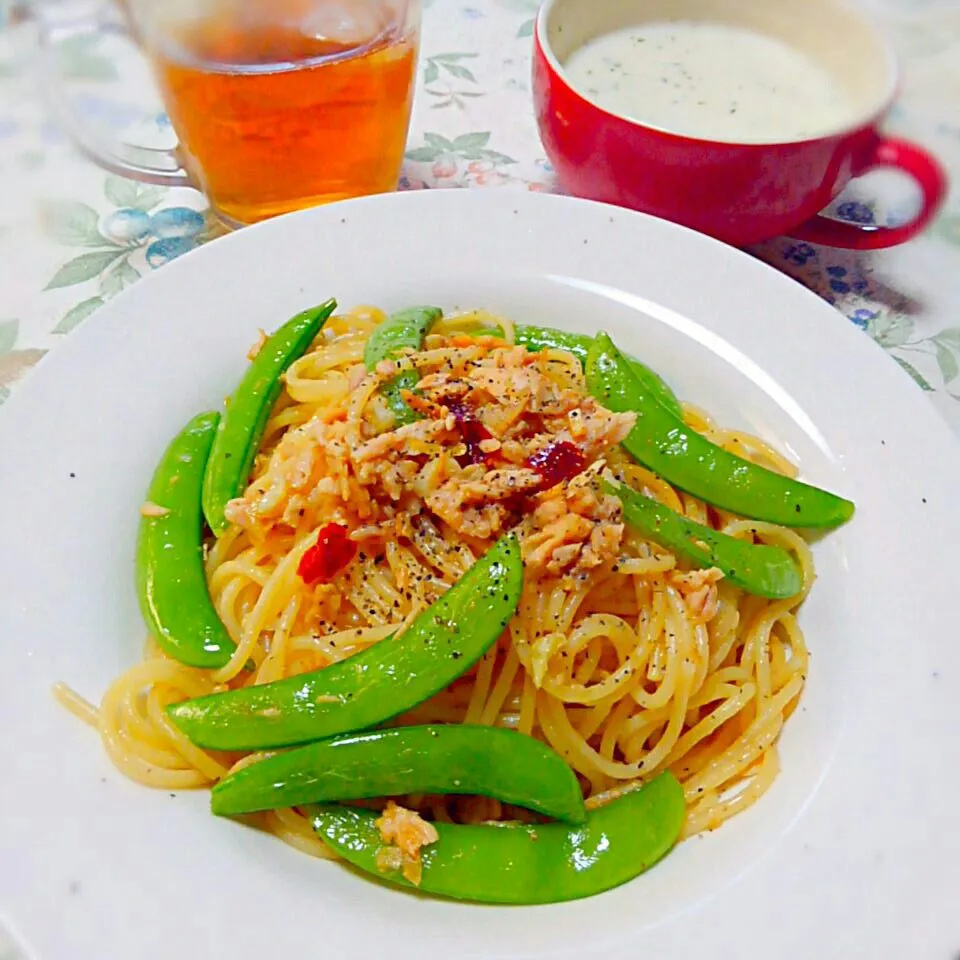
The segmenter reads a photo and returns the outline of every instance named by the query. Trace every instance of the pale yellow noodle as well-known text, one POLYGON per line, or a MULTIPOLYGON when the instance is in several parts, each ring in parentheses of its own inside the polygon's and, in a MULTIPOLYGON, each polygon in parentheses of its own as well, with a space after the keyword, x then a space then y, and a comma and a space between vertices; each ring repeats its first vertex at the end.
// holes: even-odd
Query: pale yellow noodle
POLYGON ((99 726, 99 713, 97 708, 65 683, 60 682, 53 684, 52 691, 53 695, 58 702, 83 722, 95 728, 99 726))
POLYGON ((519 659, 514 648, 510 646, 506 654, 500 672, 480 715, 479 722, 485 725, 493 725, 504 712, 505 704, 508 696, 520 669, 519 659))
POLYGON ((276 835, 281 840, 299 851, 318 858, 335 860, 339 858, 313 831, 308 819, 292 810, 282 809, 266 811, 263 815, 263 823, 265 828, 276 835))
POLYGON ((178 730, 166 714, 164 709, 170 701, 162 702, 160 698, 160 687, 154 686, 146 694, 147 714, 157 730, 161 731, 186 764, 194 768, 211 782, 219 780, 227 773, 229 766, 219 763, 204 751, 194 745, 183 733, 178 730))
POLYGON ((491 688, 493 673, 498 653, 495 645, 482 657, 476 671, 475 678, 464 720, 465 723, 474 724, 478 723, 491 688))

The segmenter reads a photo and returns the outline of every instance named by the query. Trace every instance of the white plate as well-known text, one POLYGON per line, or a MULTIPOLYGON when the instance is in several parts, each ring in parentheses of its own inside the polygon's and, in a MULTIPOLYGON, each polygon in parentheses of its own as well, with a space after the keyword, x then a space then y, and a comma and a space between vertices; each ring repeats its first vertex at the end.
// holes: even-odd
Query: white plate
POLYGON ((47 359, 0 414, 0 636, 3 642, 0 757, 0 903, 18 937, 44 960, 196 960, 303 956, 404 958, 578 956, 767 960, 953 958, 960 949, 960 642, 956 636, 959 446, 917 389, 877 348, 813 295, 747 255, 660 220, 575 200, 493 191, 443 192, 378 197, 319 209, 244 230, 170 265, 107 306, 47 359), (802 615, 813 656, 808 689, 782 740, 783 773, 762 802, 711 835, 684 843, 655 869, 623 888, 585 901, 545 908, 484 908, 404 895, 207 813, 205 793, 176 795, 143 789, 115 774, 94 735, 53 703, 48 688, 62 678, 95 699, 118 670, 137 659, 143 633, 131 573, 138 507, 157 457, 172 434, 197 410, 217 405, 239 377, 254 333, 333 293, 344 304, 484 306, 522 320, 590 331, 602 327, 664 374, 683 396, 778 443, 799 459, 805 476, 856 499, 857 517, 816 546, 820 579, 802 615))

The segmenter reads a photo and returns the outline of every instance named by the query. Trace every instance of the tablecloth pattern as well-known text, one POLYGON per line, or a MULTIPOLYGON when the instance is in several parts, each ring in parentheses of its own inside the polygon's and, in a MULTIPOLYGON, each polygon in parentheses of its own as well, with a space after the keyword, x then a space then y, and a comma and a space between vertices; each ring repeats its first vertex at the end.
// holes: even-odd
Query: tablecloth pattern
MULTIPOLYGON (((166 190, 107 175, 79 155, 47 116, 39 91, 35 66, 36 32, 29 4, 0 0, 0 347, 0 405, 35 364, 109 300, 139 278, 223 232, 198 193, 184 189, 166 190)), ((400 189, 488 188, 554 191, 552 170, 539 143, 530 103, 530 52, 536 0, 426 0, 417 98, 400 189)), ((954 189, 940 219, 924 237, 904 247, 875 255, 853 254, 781 238, 754 249, 755 254, 814 290, 839 310, 837 322, 851 321, 876 341, 960 431, 960 194, 954 189)), ((889 122, 890 130, 916 139, 935 151, 960 181, 960 3, 931 0, 873 0, 868 4, 891 34, 906 69, 902 94, 889 122)), ((83 38, 62 47, 59 66, 83 117, 107 131, 131 139, 172 137, 145 68, 133 52, 83 38)), ((834 204, 837 217, 860 222, 902 222, 914 198, 879 182, 883 203, 870 202, 866 184, 834 204)), ((0 960, 20 955, 0 932, 0 960)))
MULTIPOLYGON (((218 235, 221 229, 206 212, 202 196, 190 190, 150 187, 103 173, 74 150, 45 112, 35 73, 35 29, 27 4, 0 0, 0 262, 4 279, 0 291, 0 403, 35 363, 106 302, 142 276, 218 235)), ((536 0, 426 0, 417 95, 401 189, 482 187, 550 191, 555 189, 551 168, 539 143, 530 103, 530 51, 536 0)), ((954 190, 940 219, 924 237, 904 247, 879 254, 855 254, 782 239, 754 248, 754 253, 816 291, 887 351, 960 431, 960 195, 954 190)), ((960 3, 931 0, 873 0, 869 4, 889 30, 905 66, 905 83, 888 126, 933 148, 955 177, 960 179, 960 3)), ((61 69, 79 111, 88 121, 128 139, 172 137, 147 73, 133 51, 82 39, 62 47, 61 69)), ((884 184, 877 179, 883 204, 869 200, 868 183, 835 204, 835 215, 855 222, 902 222, 914 198, 898 184, 884 184)))

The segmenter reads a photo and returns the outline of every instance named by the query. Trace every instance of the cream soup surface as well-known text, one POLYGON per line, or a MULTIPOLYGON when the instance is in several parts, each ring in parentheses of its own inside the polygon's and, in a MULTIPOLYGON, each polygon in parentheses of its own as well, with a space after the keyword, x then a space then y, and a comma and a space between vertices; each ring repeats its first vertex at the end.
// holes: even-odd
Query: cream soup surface
POLYGON ((832 132, 856 120, 853 102, 829 71, 809 56, 779 40, 744 28, 719 23, 678 21, 647 23, 598 36, 570 54, 563 69, 571 85, 610 112, 685 136, 741 143, 779 142, 805 139, 832 132))

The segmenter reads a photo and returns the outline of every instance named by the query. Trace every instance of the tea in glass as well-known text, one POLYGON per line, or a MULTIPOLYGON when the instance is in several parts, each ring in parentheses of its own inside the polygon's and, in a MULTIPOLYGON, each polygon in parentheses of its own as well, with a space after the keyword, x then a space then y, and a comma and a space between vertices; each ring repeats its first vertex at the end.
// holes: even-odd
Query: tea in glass
POLYGON ((156 72, 165 106, 180 142, 180 154, 187 169, 220 214, 244 224, 316 204, 394 189, 399 176, 411 110, 418 45, 418 3, 377 0, 194 0, 190 2, 135 0, 131 12, 156 72))

